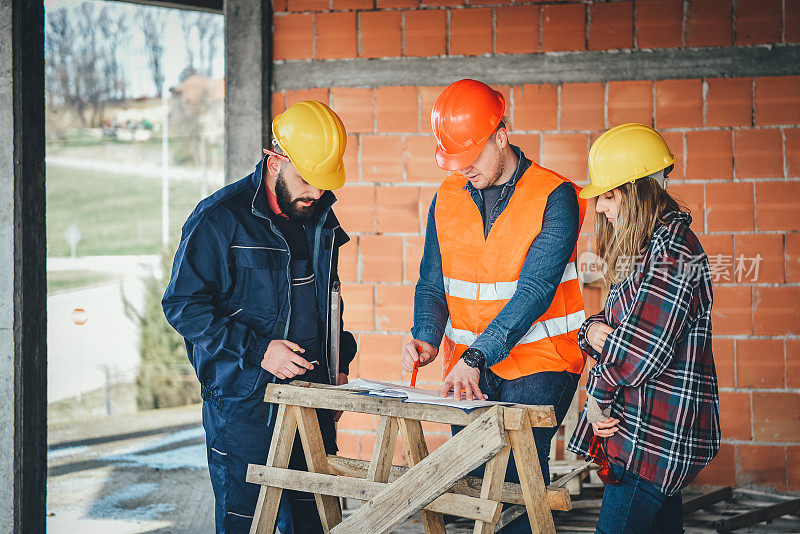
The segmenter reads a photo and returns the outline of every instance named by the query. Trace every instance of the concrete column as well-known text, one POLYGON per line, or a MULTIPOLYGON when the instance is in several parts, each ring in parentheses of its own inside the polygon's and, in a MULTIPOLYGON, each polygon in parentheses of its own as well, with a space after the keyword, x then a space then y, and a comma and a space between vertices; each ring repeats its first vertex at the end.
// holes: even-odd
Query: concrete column
POLYGON ((225 22, 225 121, 226 183, 235 181, 249 174, 260 158, 262 148, 267 147, 270 139, 272 50, 271 35, 272 19, 271 2, 264 0, 226 0, 224 8, 225 22))
POLYGON ((27 0, 0 0, 0 407, 0 499, 0 532, 45 532, 46 435, 46 272, 44 154, 44 3, 27 0))

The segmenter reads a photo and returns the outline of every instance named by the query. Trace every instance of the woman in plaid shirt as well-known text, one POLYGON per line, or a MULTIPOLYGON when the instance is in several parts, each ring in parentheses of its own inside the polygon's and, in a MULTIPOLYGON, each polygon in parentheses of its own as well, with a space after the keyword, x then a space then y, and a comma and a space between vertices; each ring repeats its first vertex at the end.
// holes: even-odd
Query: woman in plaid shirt
POLYGON ((592 146, 589 157, 591 184, 582 191, 581 198, 597 197, 596 237, 598 253, 606 268, 605 279, 611 286, 603 311, 586 319, 579 332, 580 347, 598 363, 588 372, 587 404, 567 449, 586 456, 605 456, 611 468, 601 472, 607 481, 597 529, 597 533, 683 533, 681 491, 716 455, 720 441, 717 382, 711 344, 711 318, 712 292, 708 260, 695 234, 690 229, 691 218, 666 191, 667 176, 676 160, 657 131, 640 124, 624 124, 605 132, 592 146))

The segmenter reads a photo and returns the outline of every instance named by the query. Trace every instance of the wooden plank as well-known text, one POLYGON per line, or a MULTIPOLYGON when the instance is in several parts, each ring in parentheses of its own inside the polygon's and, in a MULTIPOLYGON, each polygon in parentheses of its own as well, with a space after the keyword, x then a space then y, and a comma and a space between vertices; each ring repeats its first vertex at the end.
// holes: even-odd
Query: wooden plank
POLYGON ((582 465, 579 465, 569 473, 563 476, 552 483, 551 486, 556 487, 566 487, 569 481, 590 469, 592 465, 592 462, 586 462, 582 465))
MULTIPOLYGON (((299 412, 298 428, 305 455, 308 471, 323 474, 330 474, 327 457, 320 429, 316 410, 312 408, 298 408, 299 412)), ((323 529, 326 534, 335 526, 341 522, 342 516, 340 505, 338 498, 332 496, 315 493, 314 495, 323 529)))
MULTIPOLYGON (((420 421, 408 419, 398 419, 400 433, 404 450, 409 467, 412 468, 426 458, 429 454, 420 421)), ((445 532, 443 515, 425 510, 422 510, 421 517, 426 534, 444 534, 445 532)))
POLYGON ((732 489, 729 485, 722 488, 696 496, 687 500, 683 501, 683 511, 684 515, 688 515, 702 509, 707 508, 721 501, 731 499, 732 497, 732 489))
MULTIPOLYGON (((337 473, 344 476, 362 478, 366 476, 369 463, 367 461, 337 456, 329 455, 329 464, 337 473)), ((550 486, 547 490, 547 498, 549 506, 553 510, 567 511, 571 509, 571 500, 567 489, 550 486)), ((478 477, 465 476, 454 484, 450 490, 454 493, 476 497, 480 495, 482 479, 478 477)), ((500 500, 505 503, 516 504, 525 504, 520 484, 511 482, 504 482, 500 500)), ((392 465, 391 467, 389 481, 394 481, 407 471, 409 467, 392 465)))
POLYGON ((800 511, 800 499, 794 499, 768 506, 763 507, 724 519, 716 521, 711 524, 712 528, 716 528, 720 532, 728 532, 754 525, 800 511))
POLYGON ((399 428, 398 421, 396 418, 388 416, 382 416, 379 422, 374 446, 372 456, 366 476, 367 480, 379 482, 388 482, 399 428))
POLYGON ((376 534, 387 532, 430 503, 466 474, 492 457, 506 445, 506 439, 501 407, 494 407, 487 411, 390 485, 382 492, 363 505, 342 523, 333 529, 332 534, 344 534, 350 532, 365 532, 376 534))
MULTIPOLYGON (((248 468, 246 481, 253 483, 280 487, 286 489, 331 495, 367 501, 379 494, 388 487, 388 483, 375 482, 362 479, 261 466, 251 464, 248 468)), ((435 499, 424 508, 427 510, 482 521, 491 520, 499 514, 501 506, 498 502, 461 495, 445 493, 435 499)))
MULTIPOLYGON (((481 489, 480 498, 489 500, 499 502, 501 496, 507 468, 510 451, 510 445, 507 445, 486 463, 481 489)), ((494 533, 495 522, 499 519, 501 508, 498 506, 498 515, 490 521, 476 521, 472 534, 489 534, 494 533)))
POLYGON ((566 446, 574 433, 579 421, 580 407, 578 403, 579 392, 576 390, 563 421, 564 435, 564 460, 573 461, 577 459, 577 454, 567 450, 566 446))
MULTIPOLYGON (((298 408, 279 405, 273 435, 268 453, 266 466, 280 468, 288 467, 298 425, 298 408)), ((275 527, 282 492, 282 488, 262 486, 260 490, 249 534, 273 534, 275 527)))
MULTIPOLYGON (((353 391, 299 381, 294 381, 290 384, 269 384, 266 389, 265 402, 346 411, 383 415, 465 426, 495 407, 479 408, 468 413, 461 409, 452 407, 403 402, 401 399, 353 394, 353 391)), ((553 406, 539 406, 513 405, 519 407, 523 406, 527 410, 534 427, 553 427, 556 421, 553 406)))
POLYGON ((546 490, 539 462, 532 431, 529 425, 524 424, 522 429, 507 431, 510 440, 524 498, 531 529, 533 534, 555 534, 555 527, 552 515, 546 499, 546 490))

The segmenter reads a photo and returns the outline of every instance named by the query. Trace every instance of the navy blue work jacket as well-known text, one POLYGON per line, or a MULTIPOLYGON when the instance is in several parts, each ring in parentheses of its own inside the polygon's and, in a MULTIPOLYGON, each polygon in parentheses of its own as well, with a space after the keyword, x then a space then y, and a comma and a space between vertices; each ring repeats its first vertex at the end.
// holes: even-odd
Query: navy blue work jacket
MULTIPOLYGON (((201 384, 201 394, 204 400, 252 398, 263 395, 263 389, 277 378, 259 366, 272 339, 286 339, 292 314, 290 303, 290 254, 287 242, 268 216, 270 212, 265 185, 262 180, 262 160, 250 175, 221 189, 199 203, 182 228, 182 236, 173 264, 170 280, 162 301, 163 310, 168 321, 185 339, 188 355, 201 384)), ((327 190, 318 201, 313 218, 306 226, 309 254, 315 269, 320 326, 324 326, 323 358, 328 354, 329 306, 331 284, 337 279, 338 248, 350 240, 331 209, 336 197, 327 190)), ((343 331, 340 346, 340 372, 346 372, 357 350, 352 334, 343 331)))

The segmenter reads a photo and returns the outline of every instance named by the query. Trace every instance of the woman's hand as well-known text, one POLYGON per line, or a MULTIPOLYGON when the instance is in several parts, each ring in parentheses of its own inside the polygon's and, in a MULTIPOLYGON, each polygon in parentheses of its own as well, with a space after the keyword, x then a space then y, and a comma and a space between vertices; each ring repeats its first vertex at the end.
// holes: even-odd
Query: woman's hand
POLYGON ((602 322, 595 322, 587 329, 586 336, 588 342, 593 349, 599 353, 601 353, 606 340, 608 336, 614 330, 610 326, 602 322))
POLYGON ((594 431, 595 435, 605 438, 610 437, 618 431, 617 424, 621 421, 612 417, 611 417, 603 421, 595 422, 591 423, 594 431))

